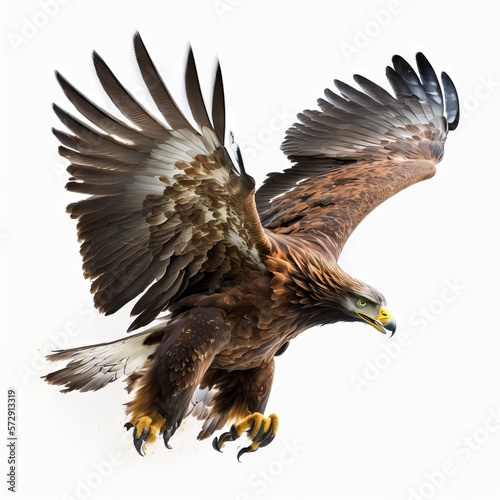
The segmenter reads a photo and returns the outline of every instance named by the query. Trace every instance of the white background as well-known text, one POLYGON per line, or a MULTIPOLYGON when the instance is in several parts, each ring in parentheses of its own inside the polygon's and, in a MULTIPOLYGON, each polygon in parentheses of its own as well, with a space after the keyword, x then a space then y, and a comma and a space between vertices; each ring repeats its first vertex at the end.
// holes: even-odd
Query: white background
MULTIPOLYGON (((18 390, 18 499, 136 499, 141 498, 399 500, 426 498, 449 500, 491 500, 500 498, 500 421, 500 397, 498 261, 498 111, 500 78, 497 15, 491 2, 412 1, 302 2, 251 0, 189 1, 67 1, 55 4, 31 0, 2 2, 2 157, 0 246, 2 254, 2 415, 8 386, 18 390), (463 116, 459 128, 449 136, 445 157, 435 177, 393 198, 369 216, 350 239, 340 262, 349 273, 381 289, 398 321, 398 334, 390 340, 364 325, 337 325, 310 330, 294 341, 285 356, 277 359, 277 373, 267 410, 280 414, 281 427, 273 445, 236 462, 237 444, 217 455, 209 441, 195 441, 199 423, 188 421, 172 440, 172 452, 157 444, 144 459, 138 456, 123 428, 126 393, 119 382, 97 393, 63 395, 39 379, 49 368, 41 355, 55 346, 77 346, 120 338, 129 324, 128 307, 111 317, 101 317, 92 310, 88 285, 82 278, 74 225, 63 209, 76 198, 65 191, 65 162, 57 154, 58 143, 49 130, 58 124, 50 106, 53 101, 72 110, 52 75, 56 68, 95 101, 113 111, 94 74, 90 54, 95 48, 139 99, 145 96, 132 51, 132 34, 139 29, 159 69, 177 94, 182 91, 183 63, 189 41, 194 47, 205 88, 209 89, 216 55, 224 68, 229 126, 243 146, 248 170, 261 182, 266 172, 286 168, 287 161, 278 148, 296 112, 312 106, 335 77, 351 83, 351 74, 360 73, 387 87, 383 71, 395 52, 413 62, 416 51, 424 51, 437 71, 447 70, 461 95, 463 116)), ((6 492, 7 448, 2 443, 0 492, 6 492)), ((6 419, 2 417, 0 435, 6 434, 6 419)))

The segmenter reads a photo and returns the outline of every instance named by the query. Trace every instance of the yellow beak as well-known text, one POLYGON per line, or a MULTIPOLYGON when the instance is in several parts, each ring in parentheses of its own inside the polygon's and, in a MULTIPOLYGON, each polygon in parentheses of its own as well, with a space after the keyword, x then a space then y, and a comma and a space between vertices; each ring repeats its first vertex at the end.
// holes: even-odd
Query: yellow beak
POLYGON ((396 323, 394 318, 390 312, 385 308, 381 307, 378 314, 376 318, 373 317, 361 311, 357 310, 355 312, 361 319, 369 324, 380 332, 386 334, 389 330, 391 336, 395 333, 396 329, 396 323))

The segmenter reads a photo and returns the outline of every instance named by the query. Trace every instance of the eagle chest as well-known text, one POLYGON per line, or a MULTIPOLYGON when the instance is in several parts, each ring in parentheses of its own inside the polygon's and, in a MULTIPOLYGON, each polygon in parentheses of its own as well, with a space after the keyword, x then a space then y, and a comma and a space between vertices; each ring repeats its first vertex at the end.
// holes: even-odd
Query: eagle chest
POLYGON ((235 370, 250 369, 270 361, 274 355, 289 339, 290 329, 283 323, 290 321, 278 314, 271 286, 271 277, 259 272, 260 276, 246 276, 237 284, 233 283, 229 288, 224 286, 226 321, 231 330, 231 339, 229 343, 215 358, 213 367, 235 370), (232 300, 227 300, 229 296, 232 300))

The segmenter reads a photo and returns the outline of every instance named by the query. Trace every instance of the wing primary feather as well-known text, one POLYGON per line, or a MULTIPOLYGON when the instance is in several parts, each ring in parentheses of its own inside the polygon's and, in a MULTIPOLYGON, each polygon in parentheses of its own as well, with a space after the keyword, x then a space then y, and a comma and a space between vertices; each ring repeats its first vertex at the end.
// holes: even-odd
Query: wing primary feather
POLYGON ((119 143, 99 134, 61 109, 54 105, 54 110, 63 124, 67 127, 78 135, 73 136, 57 130, 53 130, 54 135, 58 138, 63 145, 78 152, 86 153, 97 158, 105 158, 112 157, 118 161, 126 163, 133 162, 139 162, 145 158, 146 154, 128 147, 124 144, 119 143))
MULTIPOLYGON (((76 165, 83 166, 95 167, 102 171, 105 170, 120 171, 129 172, 135 169, 137 157, 136 156, 124 158, 122 160, 98 157, 92 151, 88 154, 60 145, 58 151, 60 155, 76 165)), ((57 138, 59 135, 55 132, 63 133, 58 131, 53 131, 57 138)), ((78 146, 75 142, 75 147, 79 147, 78 146)))
POLYGON ((442 71, 441 75, 444 91, 446 107, 446 111, 448 126, 449 130, 454 130, 457 128, 459 121, 459 103, 458 94, 454 85, 448 74, 442 71))
POLYGON ((186 90, 188 101, 192 114, 197 124, 201 127, 206 126, 211 128, 212 126, 206 109, 201 91, 200 85, 192 48, 190 48, 187 61, 185 74, 186 90))
POLYGON ((334 84, 344 97, 366 109, 367 108, 371 110, 382 108, 379 103, 375 101, 368 95, 339 80, 334 80, 334 84))
POLYGON ((137 31, 134 37, 134 48, 137 60, 143 79, 150 94, 159 110, 169 125, 173 129, 186 128, 195 133, 195 130, 180 110, 165 84, 151 58, 139 33, 137 31))
POLYGON ((401 75, 396 72, 392 67, 388 66, 386 69, 386 76, 395 94, 398 99, 411 96, 412 93, 406 82, 404 80, 401 75))
POLYGON ((55 74, 57 80, 63 91, 70 101, 80 113, 100 129, 109 134, 114 135, 124 141, 140 145, 145 151, 151 148, 154 142, 139 131, 130 127, 122 121, 113 116, 90 100, 70 83, 63 75, 56 71, 55 74))
POLYGON ((435 72, 428 60, 421 52, 416 54, 416 60, 422 83, 429 98, 431 99, 440 106, 441 112, 443 111, 443 97, 441 87, 435 72))
POLYGON ((164 125, 160 122, 138 103, 119 81, 98 53, 94 51, 93 56, 94 65, 101 84, 112 101, 122 114, 147 134, 158 139, 165 139, 169 135, 164 125))
POLYGON ((268 242, 253 204, 254 180, 245 172, 241 151, 237 147, 234 162, 223 144, 225 136, 225 111, 223 82, 220 66, 216 70, 211 108, 205 106, 192 51, 188 55, 185 76, 186 92, 191 112, 182 113, 168 91, 138 32, 134 39, 136 58, 146 86, 160 113, 152 114, 125 88, 98 54, 93 55, 94 65, 102 87, 118 110, 111 114, 95 104, 56 72, 56 77, 66 95, 79 113, 75 116, 54 104, 54 111, 65 127, 65 131, 53 130, 61 145, 58 152, 70 162, 67 190, 87 195, 84 199, 68 205, 67 210, 71 217, 78 220, 77 230, 85 278, 90 279, 95 306, 104 314, 113 314, 131 300, 141 295, 131 313, 138 316, 131 326, 131 330, 149 323, 203 277, 209 268, 214 283, 219 283, 239 259, 260 263, 259 249, 268 242), (207 208, 214 198, 222 213, 232 214, 226 220, 207 208), (227 232, 238 236, 229 238, 227 232))
POLYGON ((401 76, 409 88, 411 92, 421 100, 424 101, 428 100, 428 96, 425 89, 420 80, 418 76, 411 66, 405 59, 398 55, 394 55, 392 59, 395 71, 401 76))
POLYGON ((363 91, 373 99, 379 103, 385 105, 390 105, 397 101, 389 92, 388 93, 385 89, 359 74, 354 74, 353 78, 357 84, 361 87, 363 91))
POLYGON ((133 144, 127 144, 117 141, 110 136, 106 135, 91 127, 61 108, 57 105, 53 103, 53 110, 63 124, 80 139, 90 144, 97 145, 99 146, 99 153, 110 150, 115 151, 119 150, 125 153, 130 149, 139 152, 147 153, 150 152, 133 144))
POLYGON ((52 132, 54 135, 64 147, 77 151, 79 147, 76 137, 58 129, 52 128, 52 132))
MULTIPOLYGON (((295 165, 281 174, 270 174, 256 194, 257 205, 261 213, 266 212, 265 224, 273 210, 277 213, 287 211, 279 205, 294 195, 286 193, 294 188, 298 180, 302 186, 314 183, 313 177, 331 172, 332 179, 344 169, 355 168, 346 165, 353 162, 371 162, 375 165, 381 165, 385 161, 415 160, 440 161, 443 155, 443 148, 448 130, 453 130, 458 124, 458 100, 456 90, 447 76, 443 76, 442 86, 428 61, 420 52, 416 56, 418 72, 404 59, 397 55, 393 57, 393 67, 387 67, 386 76, 392 89, 392 95, 386 90, 360 75, 354 75, 354 79, 359 86, 358 90, 345 83, 334 80, 340 95, 326 88, 325 99, 318 99, 319 110, 307 110, 297 115, 298 121, 287 130, 281 149, 295 165), (446 98, 446 119, 444 115, 443 94, 446 98)), ((426 175, 430 175, 434 171, 430 167, 426 175)), ((287 227, 283 231, 293 230, 287 227)))
POLYGON ((225 108, 224 91, 222 73, 220 65, 218 62, 214 85, 212 108, 212 122, 218 138, 221 144, 224 144, 225 140, 225 108))

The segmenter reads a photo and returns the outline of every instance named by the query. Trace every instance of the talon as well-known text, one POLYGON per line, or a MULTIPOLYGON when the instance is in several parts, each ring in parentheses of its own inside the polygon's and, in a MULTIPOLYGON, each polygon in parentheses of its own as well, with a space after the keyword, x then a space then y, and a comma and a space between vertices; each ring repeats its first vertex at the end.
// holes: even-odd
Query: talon
POLYGON ((152 421, 152 419, 148 417, 143 417, 136 422, 133 434, 133 440, 135 448, 140 455, 144 457, 145 447, 143 451, 143 446, 147 440, 150 434, 150 428, 152 421))
POLYGON ((158 433, 164 424, 166 420, 158 415, 152 418, 146 416, 138 419, 134 425, 128 421, 125 425, 128 431, 133 428, 133 444, 139 455, 144 456, 147 446, 155 441, 158 433))
POLYGON ((171 450, 173 448, 169 445, 169 441, 179 426, 179 424, 177 424, 167 429, 163 432, 164 443, 167 449, 171 450))
POLYGON ((243 448, 238 452, 237 457, 238 462, 242 463, 241 462, 241 459, 240 461, 241 456, 247 453, 254 452, 260 447, 258 443, 257 442, 253 442, 250 446, 243 448))
POLYGON ((134 433, 134 444, 135 448, 140 455, 144 457, 145 450, 145 446, 144 449, 144 454, 142 448, 150 433, 149 429, 144 429, 139 437, 137 437, 134 433))
POLYGON ((271 414, 268 418, 259 413, 253 413, 240 422, 235 425, 233 424, 228 432, 223 433, 219 437, 215 437, 212 444, 217 451, 221 452, 224 445, 229 441, 234 441, 240 437, 245 431, 251 442, 250 446, 243 448, 238 452, 237 456, 238 462, 244 453, 254 452, 261 447, 264 447, 271 443, 275 436, 278 428, 278 418, 275 414, 271 414))
POLYGON ((219 446, 219 438, 215 437, 212 442, 212 445, 215 450, 221 453, 222 453, 221 446, 222 446, 222 442, 219 446))
POLYGON ((164 443, 166 448, 170 450, 172 450, 172 446, 170 446, 168 442, 169 442, 169 438, 166 438, 164 435, 164 443))
POLYGON ((275 437, 276 433, 275 432, 273 433, 269 433, 260 443, 259 447, 262 448, 268 445, 272 442, 275 437))
POLYGON ((222 452, 222 449, 226 442, 236 440, 239 436, 237 433, 236 429, 234 424, 233 424, 228 432, 223 432, 225 433, 221 434, 219 438, 215 437, 212 443, 213 446, 217 451, 222 452))

